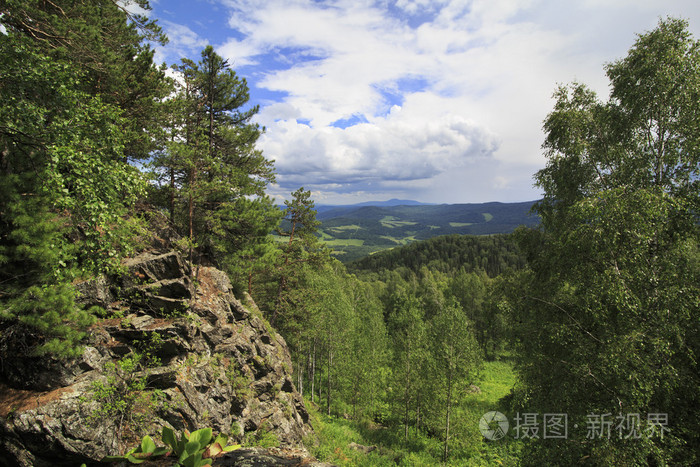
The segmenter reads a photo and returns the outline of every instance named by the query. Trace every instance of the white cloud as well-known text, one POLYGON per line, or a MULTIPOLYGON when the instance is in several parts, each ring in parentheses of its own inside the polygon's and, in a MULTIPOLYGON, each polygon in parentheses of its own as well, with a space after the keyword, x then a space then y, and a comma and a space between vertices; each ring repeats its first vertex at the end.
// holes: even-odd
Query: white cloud
POLYGON ((155 47, 156 53, 154 60, 157 63, 167 62, 170 63, 179 63, 181 58, 188 58, 198 60, 201 50, 208 44, 208 40, 200 36, 188 26, 183 24, 179 24, 174 22, 160 20, 159 24, 163 29, 169 40, 166 47, 159 46, 155 47))
POLYGON ((217 48, 217 52, 223 57, 228 60, 232 68, 250 65, 256 65, 260 63, 252 57, 259 53, 255 46, 248 41, 240 41, 234 38, 231 38, 222 45, 217 48))
POLYGON ((145 9, 140 6, 133 0, 119 0, 116 2, 119 7, 123 8, 131 14, 134 15, 141 15, 147 17, 151 17, 151 11, 145 9))
POLYGON ((388 117, 380 121, 355 125, 344 129, 334 127, 314 128, 290 119, 273 123, 259 145, 268 157, 275 159, 281 185, 290 187, 296 184, 326 185, 332 183, 343 186, 373 182, 380 185, 388 181, 402 181, 409 182, 428 179, 440 173, 468 165, 478 160, 491 157, 499 145, 496 136, 484 128, 457 115, 446 115, 436 120, 418 120, 409 115, 405 118, 402 110, 394 110, 388 117))
MULTIPOLYGON (((557 84, 580 79, 603 95, 608 91, 602 64, 625 54, 637 34, 654 27, 660 16, 671 14, 694 18, 696 37, 700 23, 700 3, 695 0, 587 0, 575 3, 552 0, 402 0, 395 1, 345 0, 314 1, 296 0, 220 0, 230 11, 229 25, 235 32, 216 49, 236 67, 245 66, 249 83, 260 89, 278 92, 283 98, 263 104, 257 120, 268 128, 260 146, 268 157, 276 160, 281 190, 292 186, 313 184, 328 197, 343 196, 348 199, 361 194, 415 191, 431 201, 449 201, 451 189, 461 201, 534 199, 538 194, 532 187, 531 174, 543 166, 541 123, 552 107, 551 95, 557 84), (333 122, 351 118, 358 123, 343 129, 332 126, 333 122)), ((191 32, 170 27, 179 33, 181 49, 202 44, 203 39, 191 32)))

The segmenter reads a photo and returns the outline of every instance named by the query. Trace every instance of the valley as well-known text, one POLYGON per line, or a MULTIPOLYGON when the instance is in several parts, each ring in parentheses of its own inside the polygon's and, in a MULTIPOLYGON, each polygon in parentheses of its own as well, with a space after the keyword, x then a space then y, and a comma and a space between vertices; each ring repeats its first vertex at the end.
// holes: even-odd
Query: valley
POLYGON ((466 235, 487 235, 509 233, 520 225, 533 226, 539 224, 539 218, 530 212, 534 202, 508 203, 443 204, 437 205, 418 203, 414 201, 399 201, 407 204, 385 205, 391 202, 346 206, 319 206, 317 218, 321 223, 319 229, 320 239, 333 250, 332 254, 342 262, 347 263, 384 250, 435 237, 455 234, 466 235))

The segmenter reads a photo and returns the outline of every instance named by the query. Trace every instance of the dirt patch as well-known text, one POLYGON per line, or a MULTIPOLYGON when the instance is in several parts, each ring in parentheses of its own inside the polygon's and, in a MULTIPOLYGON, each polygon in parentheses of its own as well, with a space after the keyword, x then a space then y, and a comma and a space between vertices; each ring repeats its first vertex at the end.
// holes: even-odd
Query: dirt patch
POLYGON ((0 416, 6 417, 12 413, 20 413, 29 410, 35 409, 56 400, 60 399, 61 395, 71 391, 72 386, 61 388, 46 392, 15 389, 4 384, 0 384, 0 416))

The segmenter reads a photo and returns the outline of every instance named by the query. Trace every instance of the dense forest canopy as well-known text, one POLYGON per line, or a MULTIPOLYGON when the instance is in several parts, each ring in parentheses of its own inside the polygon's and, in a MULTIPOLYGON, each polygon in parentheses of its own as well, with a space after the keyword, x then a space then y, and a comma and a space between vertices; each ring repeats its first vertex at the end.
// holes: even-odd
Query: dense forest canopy
POLYGON ((446 273, 459 270, 464 268, 469 272, 480 270, 485 271, 489 277, 495 277, 511 269, 522 269, 525 265, 525 258, 521 253, 512 235, 471 236, 457 235, 449 235, 411 244, 401 248, 380 252, 351 263, 347 265, 349 270, 358 272, 365 270, 369 271, 390 270, 401 268, 407 268, 416 273, 423 267, 446 273))
POLYGON ((514 452, 496 451, 524 464, 575 464, 584 460, 595 465, 693 464, 699 462, 700 253, 698 249, 700 189, 700 48, 683 20, 665 19, 652 31, 640 35, 626 57, 605 66, 612 93, 602 100, 581 82, 558 87, 554 108, 544 121, 546 166, 534 176, 545 197, 534 207, 543 223, 506 236, 445 236, 365 258, 346 269, 319 240, 317 215, 308 190, 298 189, 281 212, 264 192, 275 176, 273 164, 255 146, 264 129, 252 121, 259 108, 249 105, 248 85, 210 45, 173 68, 182 79, 174 82, 153 61, 152 41, 166 41, 155 21, 128 13, 120 2, 109 0, 5 0, 0 7, 0 100, 0 350, 63 358, 79 355, 91 323, 109 316, 99 308, 84 309, 76 300, 76 283, 104 274, 119 275, 123 257, 149 247, 148 218, 160 215, 172 233, 171 243, 194 265, 212 264, 228 272, 239 294, 249 293, 290 347, 297 389, 326 412, 379 425, 409 452, 434 441, 440 445, 427 454, 431 460, 464 462, 495 447, 481 439, 468 415, 483 365, 500 360, 514 363, 519 381, 497 408, 508 413, 566 413, 571 427, 588 425, 590 414, 639 415, 638 432, 658 429, 650 415, 663 414, 665 437, 590 437, 586 430, 571 430, 565 439, 520 439, 514 452))

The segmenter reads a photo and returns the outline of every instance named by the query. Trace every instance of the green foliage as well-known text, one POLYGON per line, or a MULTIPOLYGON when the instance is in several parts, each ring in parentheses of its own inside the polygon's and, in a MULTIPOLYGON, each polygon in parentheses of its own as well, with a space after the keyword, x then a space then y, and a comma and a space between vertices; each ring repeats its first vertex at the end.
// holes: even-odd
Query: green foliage
MULTIPOLYGON (((0 20, 7 32, 0 35, 0 97, 4 103, 0 111, 0 281, 3 285, 0 301, 0 318, 29 324, 38 334, 31 351, 39 354, 50 353, 65 357, 78 355, 84 328, 92 323, 92 312, 75 305, 72 282, 75 278, 117 270, 120 256, 129 253, 138 224, 127 217, 128 210, 143 191, 144 183, 137 169, 126 163, 127 157, 144 157, 150 150, 158 99, 166 94, 164 77, 152 65, 152 51, 141 43, 144 32, 149 31, 155 39, 159 31, 152 21, 128 15, 112 1, 74 2, 57 7, 52 1, 4 1, 0 20)), ((138 1, 144 7, 148 7, 147 1, 138 1)))
POLYGON ((393 356, 392 389, 391 399, 397 404, 393 412, 399 416, 404 427, 404 437, 408 438, 409 428, 413 420, 420 424, 420 412, 424 407, 428 398, 426 394, 431 388, 427 381, 428 374, 427 367, 429 356, 427 352, 427 325, 419 300, 401 287, 389 299, 391 303, 387 320, 387 327, 392 345, 393 356), (415 412, 415 419, 411 414, 415 412))
POLYGON ((274 180, 273 165, 254 146, 263 130, 251 120, 258 110, 258 106, 242 110, 249 99, 247 82, 230 69, 228 62, 214 52, 213 47, 208 46, 202 51, 199 63, 183 58, 181 65, 174 67, 183 79, 174 98, 165 103, 169 121, 163 150, 157 152, 153 162, 153 176, 160 185, 153 188, 153 201, 158 202, 169 210, 171 221, 198 246, 197 252, 229 268, 240 268, 242 264, 233 258, 241 254, 250 256, 263 241, 278 221, 278 211, 264 194, 265 185, 274 180))
POLYGON ((150 436, 145 435, 140 445, 132 449, 122 456, 107 456, 102 459, 102 462, 112 462, 127 461, 133 464, 138 464, 150 459, 159 457, 168 453, 168 448, 164 447, 157 448, 150 436))
MULTIPOLYGON (((97 0, 90 2, 66 2, 59 4, 37 0, 7 0, 3 5, 2 21, 11 35, 21 36, 31 40, 34 46, 54 62, 70 63, 84 72, 79 83, 71 83, 68 87, 77 84, 80 90, 92 95, 101 95, 107 104, 120 108, 125 118, 121 127, 125 135, 124 154, 128 157, 138 159, 146 158, 155 146, 153 135, 158 132, 160 100, 170 92, 163 70, 153 64, 153 51, 145 40, 164 44, 167 40, 155 21, 144 16, 129 14, 116 3, 110 0, 97 0)), ((134 0, 140 8, 151 10, 147 0, 134 0)))
POLYGON ((147 423, 156 404, 155 395, 147 390, 146 377, 142 363, 142 356, 138 354, 133 354, 115 362, 110 362, 105 366, 104 380, 96 380, 92 382, 89 395, 83 399, 87 402, 96 402, 96 407, 89 415, 89 420, 112 420, 120 436, 125 427, 135 431, 143 429, 147 423))
POLYGON ((301 290, 307 274, 312 274, 315 268, 321 267, 329 261, 329 251, 318 240, 315 235, 318 224, 314 203, 310 198, 310 192, 301 188, 292 193, 293 199, 285 202, 287 206, 282 216, 289 221, 289 231, 278 230, 278 234, 287 238, 286 242, 281 246, 272 266, 273 270, 269 271, 269 281, 276 284, 276 288, 269 288, 266 307, 272 311, 270 323, 280 329, 284 329, 287 323, 302 322, 292 317, 293 313, 307 313, 306 306, 310 302, 301 290), (278 316, 283 322, 278 322, 278 316))
POLYGON ((265 421, 256 431, 246 433, 244 437, 243 443, 249 445, 255 445, 263 448, 280 447, 280 440, 274 432, 270 431, 265 421))
POLYGON ((251 375, 244 373, 236 367, 233 362, 228 365, 226 372, 226 376, 235 392, 236 396, 245 400, 252 394, 251 383, 253 382, 253 378, 251 375))
MULTIPOLYGON (((403 427, 376 423, 365 420, 350 420, 321 414, 307 401, 312 423, 318 439, 317 443, 307 443, 316 457, 323 461, 346 466, 440 465, 443 451, 440 439, 432 437, 424 432, 412 429, 410 439, 405 440, 403 427), (368 454, 349 448, 350 443, 377 447, 368 454)), ((515 374, 510 362, 485 362, 483 373, 475 382, 482 390, 477 393, 461 393, 455 406, 455 418, 454 431, 450 442, 452 454, 448 462, 441 465, 467 466, 518 465, 523 441, 509 438, 486 444, 478 430, 479 421, 483 414, 492 410, 505 411, 500 400, 509 393, 515 381, 515 374)))
POLYGON ((490 277, 494 277, 510 269, 519 269, 525 266, 525 259, 511 235, 496 235, 479 237, 458 235, 450 235, 438 237, 382 252, 369 256, 347 265, 350 271, 367 274, 373 272, 378 273, 384 270, 396 270, 400 268, 405 268, 417 274, 424 267, 446 273, 452 273, 462 270, 468 272, 485 271, 490 277))
POLYGON ((204 467, 211 464, 214 458, 224 453, 239 449, 241 445, 228 445, 228 435, 220 434, 212 441, 212 428, 199 429, 191 433, 186 430, 178 437, 174 431, 168 427, 163 427, 161 438, 166 447, 157 447, 149 436, 144 437, 140 445, 132 449, 122 456, 108 456, 102 459, 102 462, 113 462, 126 461, 136 464, 163 457, 168 457, 172 455, 175 459, 172 465, 176 467, 204 467))
POLYGON ((430 323, 430 333, 432 337, 432 369, 436 377, 436 401, 444 410, 444 423, 439 424, 444 427, 444 439, 443 462, 449 458, 449 450, 450 430, 453 424, 454 410, 460 389, 464 387, 466 382, 473 382, 481 364, 481 351, 477 344, 471 324, 462 309, 453 302, 448 302, 438 310, 430 323))
POLYGON ((162 434, 163 441, 172 451, 177 460, 175 465, 181 465, 184 467, 197 467, 212 463, 212 459, 206 458, 202 458, 212 438, 212 432, 211 428, 206 428, 195 431, 191 433, 187 431, 183 432, 178 439, 173 430, 164 426, 162 434))
POLYGON ((655 30, 640 35, 627 57, 606 66, 612 89, 610 101, 602 102, 582 84, 559 88, 554 109, 545 122, 548 165, 535 176, 546 195, 536 208, 542 217, 543 231, 518 233, 532 269, 520 276, 521 283, 513 286, 509 307, 518 348, 527 412, 568 413, 569 424, 585 426, 588 414, 668 414, 668 436, 642 439, 584 439, 585 433, 570 433, 568 441, 528 444, 525 459, 545 457, 557 463, 571 463, 585 457, 595 463, 655 464, 696 462, 699 443, 697 419, 686 415, 698 402, 698 311, 700 278, 697 216, 700 157, 696 103, 700 88, 700 43, 692 39, 683 20, 663 19, 655 30))

